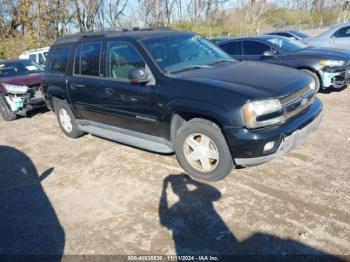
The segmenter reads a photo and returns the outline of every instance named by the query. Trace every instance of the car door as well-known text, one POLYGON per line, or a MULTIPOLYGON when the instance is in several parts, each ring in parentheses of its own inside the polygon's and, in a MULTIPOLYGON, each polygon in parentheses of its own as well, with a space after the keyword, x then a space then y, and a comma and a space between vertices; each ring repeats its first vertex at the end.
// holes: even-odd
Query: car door
POLYGON ((107 113, 109 124, 122 128, 140 132, 156 136, 160 136, 160 131, 158 126, 159 120, 156 109, 157 107, 155 99, 158 88, 153 85, 141 84, 132 84, 129 80, 128 76, 130 71, 135 68, 144 68, 148 74, 150 79, 155 83, 153 75, 142 56, 135 46, 131 43, 126 41, 116 41, 107 41, 106 54, 106 78, 103 83, 104 93, 104 106, 107 113))
POLYGON ((73 71, 71 75, 67 77, 69 97, 75 110, 78 114, 78 117, 83 119, 95 121, 100 121, 102 118, 104 113, 103 102, 104 97, 103 80, 103 75, 100 74, 101 70, 101 65, 100 61, 101 59, 103 46, 102 41, 97 41, 95 42, 89 42, 78 45, 75 51, 73 71))
POLYGON ((337 31, 331 38, 330 41, 330 45, 329 47, 339 48, 341 49, 345 49, 349 50, 350 48, 350 26, 345 26, 337 31))
POLYGON ((228 41, 230 42, 226 42, 218 46, 222 49, 227 53, 233 58, 237 60, 242 60, 242 42, 240 41, 228 41))

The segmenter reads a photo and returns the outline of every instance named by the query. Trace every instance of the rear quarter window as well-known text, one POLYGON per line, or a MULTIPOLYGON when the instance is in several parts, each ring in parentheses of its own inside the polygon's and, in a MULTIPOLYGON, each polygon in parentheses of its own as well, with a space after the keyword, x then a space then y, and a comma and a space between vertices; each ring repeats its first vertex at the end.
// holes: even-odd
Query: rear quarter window
POLYGON ((65 74, 70 48, 68 47, 57 47, 55 48, 51 48, 49 52, 47 61, 45 69, 45 72, 49 73, 60 74, 65 74))

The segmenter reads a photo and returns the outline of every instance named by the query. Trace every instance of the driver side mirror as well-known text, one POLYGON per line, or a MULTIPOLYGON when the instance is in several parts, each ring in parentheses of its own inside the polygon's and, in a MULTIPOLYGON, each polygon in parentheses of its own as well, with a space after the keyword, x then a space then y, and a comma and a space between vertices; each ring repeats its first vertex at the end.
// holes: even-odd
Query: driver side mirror
POLYGON ((262 56, 264 57, 262 58, 275 58, 276 56, 276 54, 272 51, 265 51, 262 56))
POLYGON ((148 76, 148 75, 144 68, 140 67, 138 67, 129 71, 128 77, 130 82, 130 83, 135 84, 145 84, 150 82, 151 80, 148 76))

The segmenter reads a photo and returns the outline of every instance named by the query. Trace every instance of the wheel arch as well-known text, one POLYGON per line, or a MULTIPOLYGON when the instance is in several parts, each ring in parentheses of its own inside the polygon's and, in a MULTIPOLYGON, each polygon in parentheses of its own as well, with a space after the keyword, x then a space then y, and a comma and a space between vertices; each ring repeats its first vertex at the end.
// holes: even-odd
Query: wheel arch
POLYGON ((56 99, 68 101, 68 98, 66 93, 62 88, 56 87, 50 87, 47 92, 47 100, 52 111, 55 112, 54 103, 55 105, 54 100, 56 99))
POLYGON ((309 66, 299 66, 301 67, 297 67, 296 69, 301 70, 307 70, 313 72, 311 73, 315 73, 318 78, 318 79, 320 83, 320 89, 324 88, 323 87, 323 81, 321 76, 318 70, 316 70, 316 69, 309 66))
POLYGON ((170 123, 170 139, 172 143, 175 143, 175 139, 178 131, 181 126, 188 121, 195 118, 200 118, 208 120, 214 123, 222 130, 226 126, 230 124, 225 118, 227 111, 217 106, 207 103, 200 102, 194 101, 188 101, 182 100, 177 103, 173 103, 169 106, 170 112, 168 115, 170 123))

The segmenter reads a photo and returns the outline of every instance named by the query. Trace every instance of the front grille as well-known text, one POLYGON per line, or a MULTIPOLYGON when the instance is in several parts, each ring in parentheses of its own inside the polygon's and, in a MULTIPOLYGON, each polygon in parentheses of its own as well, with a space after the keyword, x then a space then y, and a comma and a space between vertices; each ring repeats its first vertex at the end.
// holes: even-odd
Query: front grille
POLYGON ((282 105, 283 114, 286 120, 294 116, 295 116, 307 108, 311 105, 314 99, 315 94, 313 90, 308 86, 305 87, 287 96, 280 99, 280 101, 282 105))

